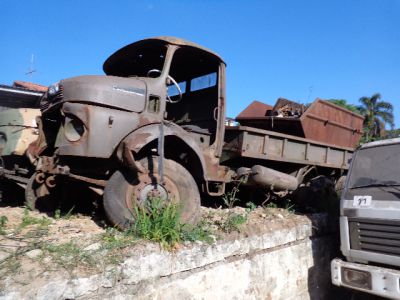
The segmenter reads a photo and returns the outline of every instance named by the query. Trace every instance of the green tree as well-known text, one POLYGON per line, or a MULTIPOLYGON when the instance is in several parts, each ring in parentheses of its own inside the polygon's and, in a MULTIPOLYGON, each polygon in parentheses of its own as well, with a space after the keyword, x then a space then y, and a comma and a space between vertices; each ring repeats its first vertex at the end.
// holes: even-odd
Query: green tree
POLYGON ((396 138, 400 137, 400 129, 390 129, 392 130, 387 130, 386 135, 387 138, 396 138))
POLYGON ((339 106, 340 106, 349 110, 355 113, 360 114, 362 114, 361 113, 358 106, 351 104, 347 103, 347 100, 343 99, 331 99, 327 101, 339 106))
POLYGON ((362 97, 358 100, 362 103, 359 109, 361 113, 365 118, 364 123, 364 140, 367 142, 373 140, 379 139, 385 137, 385 128, 388 124, 392 130, 394 126, 393 105, 390 103, 385 101, 381 101, 381 96, 378 92, 370 97, 362 97))

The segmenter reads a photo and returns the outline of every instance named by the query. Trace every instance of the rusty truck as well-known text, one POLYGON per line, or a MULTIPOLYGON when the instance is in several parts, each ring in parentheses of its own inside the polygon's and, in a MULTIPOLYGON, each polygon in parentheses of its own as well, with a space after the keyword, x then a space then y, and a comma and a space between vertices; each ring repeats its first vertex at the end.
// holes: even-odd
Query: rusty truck
POLYGON ((275 106, 264 110, 256 108, 256 115, 248 115, 249 110, 237 118, 241 126, 226 126, 225 62, 214 52, 192 42, 172 37, 158 37, 141 40, 126 46, 112 54, 103 65, 105 75, 82 76, 64 79, 49 87, 41 102, 42 115, 41 120, 42 128, 35 146, 30 148, 30 154, 38 160, 27 200, 33 207, 39 198, 51 194, 55 187, 68 179, 83 182, 103 195, 103 203, 107 217, 113 224, 125 228, 133 221, 131 211, 138 205, 143 205, 151 195, 180 204, 182 222, 194 223, 198 220, 201 194, 218 198, 225 193, 227 184, 240 180, 246 185, 274 192, 296 190, 299 186, 315 177, 324 175, 336 181, 346 172, 353 149, 360 138, 363 118, 331 103, 317 99, 311 106, 306 107, 281 98, 275 106))

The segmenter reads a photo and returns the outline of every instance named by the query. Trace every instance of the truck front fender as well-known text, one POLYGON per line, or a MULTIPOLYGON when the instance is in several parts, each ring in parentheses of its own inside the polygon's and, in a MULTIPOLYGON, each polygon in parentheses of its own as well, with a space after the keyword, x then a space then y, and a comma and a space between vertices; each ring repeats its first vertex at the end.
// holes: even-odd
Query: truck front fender
MULTIPOLYGON (((140 128, 132 132, 123 139, 118 148, 117 152, 117 156, 121 162, 142 172, 141 166, 137 164, 135 159, 144 147, 158 140, 160 136, 160 124, 152 124, 140 128)), ((168 137, 175 137, 185 144, 195 156, 201 166, 201 171, 206 181, 207 165, 203 152, 188 132, 187 132, 178 125, 171 123, 164 123, 164 138, 168 140, 168 137)), ((169 147, 167 143, 165 147, 169 147)))

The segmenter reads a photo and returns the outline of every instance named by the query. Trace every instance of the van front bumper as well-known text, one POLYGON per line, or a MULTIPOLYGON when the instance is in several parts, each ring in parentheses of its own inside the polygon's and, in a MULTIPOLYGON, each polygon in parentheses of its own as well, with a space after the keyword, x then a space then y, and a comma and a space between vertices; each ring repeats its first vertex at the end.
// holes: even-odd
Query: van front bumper
POLYGON ((400 271, 391 269, 343 261, 339 259, 334 259, 331 263, 331 274, 332 282, 334 285, 347 287, 372 294, 393 299, 400 299, 400 271))

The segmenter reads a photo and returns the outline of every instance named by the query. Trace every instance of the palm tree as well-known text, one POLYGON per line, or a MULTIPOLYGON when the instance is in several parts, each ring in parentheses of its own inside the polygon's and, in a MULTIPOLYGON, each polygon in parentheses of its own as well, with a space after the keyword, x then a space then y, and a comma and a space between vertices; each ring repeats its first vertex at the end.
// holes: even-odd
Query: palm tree
POLYGON ((378 92, 370 97, 361 97, 359 100, 362 105, 358 107, 361 113, 365 117, 364 124, 364 128, 366 141, 377 139, 385 136, 385 127, 387 123, 393 129, 394 125, 393 106, 391 103, 384 101, 380 101, 381 96, 378 92))

